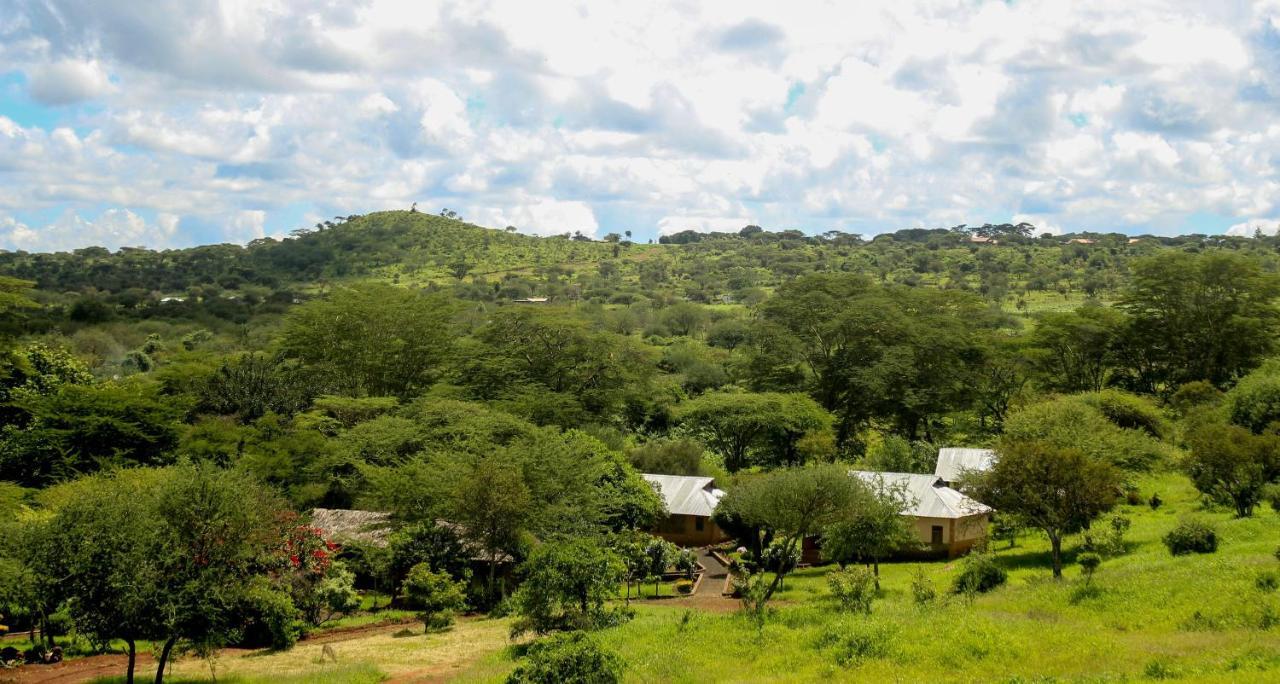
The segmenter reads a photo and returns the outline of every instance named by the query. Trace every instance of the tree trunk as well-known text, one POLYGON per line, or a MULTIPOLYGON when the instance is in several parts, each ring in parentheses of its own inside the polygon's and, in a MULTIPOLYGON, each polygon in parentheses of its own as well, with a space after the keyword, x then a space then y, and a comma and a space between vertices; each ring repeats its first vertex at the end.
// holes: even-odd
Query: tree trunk
POLYGON ((163 684, 165 668, 171 653, 172 649, 176 643, 177 637, 170 637, 164 644, 159 658, 157 663, 157 667, 154 684, 163 684))
POLYGON ((880 581, 879 568, 878 559, 873 559, 873 569, 874 583, 876 591, 881 591, 880 581))
POLYGON ((491 551, 489 571, 486 592, 490 601, 494 602, 494 588, 496 577, 496 569, 498 561, 497 550, 491 551))
POLYGON ((1053 577, 1056 579, 1061 579, 1062 575, 1061 546, 1061 538, 1057 535, 1050 535, 1053 567, 1053 577))
POLYGON ((126 640, 128 647, 128 660, 126 678, 126 684, 134 684, 136 657, 136 642, 131 638, 126 640))

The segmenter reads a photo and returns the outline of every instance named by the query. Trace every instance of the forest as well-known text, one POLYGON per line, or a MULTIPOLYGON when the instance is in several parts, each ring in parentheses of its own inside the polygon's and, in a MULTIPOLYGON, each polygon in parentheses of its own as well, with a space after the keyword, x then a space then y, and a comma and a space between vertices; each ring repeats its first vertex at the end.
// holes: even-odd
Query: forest
MULTIPOLYGON (((1219 635, 1218 642, 1184 645, 1185 665, 1135 646, 1139 659, 1106 661, 1114 676, 1220 676, 1243 643, 1250 673, 1279 672, 1280 553, 1280 237, 1051 235, 1025 224, 901 230, 872 237, 744 227, 739 233, 676 233, 642 245, 627 235, 534 237, 413 210, 336 217, 282 239, 164 251, 90 248, 62 254, 0 252, 0 623, 39 653, 127 653, 130 683, 139 651, 152 652, 157 683, 170 659, 209 660, 223 647, 287 650, 332 625, 401 610, 435 635, 497 623, 512 645, 471 666, 475 681, 683 681, 701 660, 680 650, 681 673, 663 669, 655 634, 684 634, 695 651, 728 631, 745 680, 936 676, 910 663, 908 642, 928 605, 966 615, 994 634, 1002 623, 981 610, 1022 614, 1096 610, 1073 629, 1219 635), (711 477, 727 492, 714 518, 732 537, 738 601, 731 617, 631 604, 635 585, 692 567, 691 556, 649 534, 668 512, 641 473, 711 477), (991 473, 966 479, 960 489, 995 509, 990 548, 951 563, 889 564, 906 546, 902 496, 848 477, 849 470, 931 474, 941 447, 992 448, 1000 457, 991 473), (1186 579, 1211 566, 1169 566, 1176 600, 1093 580, 1095 570, 1153 577, 1185 549, 1203 551, 1208 539, 1238 539, 1240 571, 1219 569, 1223 596, 1248 582, 1248 605, 1190 606, 1198 592, 1186 579), (386 544, 337 543, 310 521, 315 508, 389 513, 386 544), (799 563, 801 545, 821 538, 824 566, 799 563), (1139 618, 1131 600, 1187 609, 1139 618), (1072 589, 1053 586, 1067 571, 1072 589)), ((1007 628, 1002 655, 963 661, 957 681, 981 681, 1035 649, 1031 625, 1007 628)), ((1075 681, 1071 664, 1023 659, 1039 668, 1014 681, 1075 681)), ((333 681, 377 681, 386 674, 363 666, 335 671, 333 681)))

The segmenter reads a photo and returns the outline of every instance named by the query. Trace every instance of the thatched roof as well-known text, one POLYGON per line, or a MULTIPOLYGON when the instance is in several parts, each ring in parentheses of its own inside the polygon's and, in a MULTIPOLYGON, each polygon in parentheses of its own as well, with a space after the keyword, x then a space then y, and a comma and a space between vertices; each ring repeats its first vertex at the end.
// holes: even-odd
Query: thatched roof
POLYGON ((387 545, 387 537, 391 530, 390 519, 392 514, 384 512, 343 509, 333 509, 317 508, 312 511, 312 524, 323 531, 326 537, 339 543, 352 542, 382 547, 387 545))

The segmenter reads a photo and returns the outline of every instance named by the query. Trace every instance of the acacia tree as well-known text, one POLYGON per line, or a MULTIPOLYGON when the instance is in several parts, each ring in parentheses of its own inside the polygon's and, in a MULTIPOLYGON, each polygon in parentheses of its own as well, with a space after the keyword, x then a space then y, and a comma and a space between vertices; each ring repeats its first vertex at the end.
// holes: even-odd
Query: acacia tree
MULTIPOLYGON (((725 496, 717 510, 718 520, 721 508, 747 526, 770 533, 778 556, 788 559, 799 554, 802 539, 819 534, 826 527, 838 521, 865 488, 863 484, 851 477, 845 467, 834 465, 816 467, 780 469, 749 479, 733 489, 725 496)), ((767 604, 791 568, 788 563, 776 565, 771 581, 765 579, 763 570, 749 578, 744 598, 758 619, 762 619, 767 604)))
POLYGON ((1126 382, 1147 392, 1168 389, 1190 381, 1207 380, 1220 387, 1251 369, 1276 348, 1280 311, 1274 302, 1280 293, 1280 276, 1265 272, 1257 259, 1231 252, 1217 251, 1196 254, 1180 251, 1170 251, 1133 263, 1131 284, 1121 297, 1118 306, 1133 318, 1121 344, 1132 375, 1126 382))
POLYGON ((36 579, 37 593, 50 603, 66 602, 78 630, 95 642, 103 645, 115 638, 125 641, 128 649, 127 683, 134 682, 137 640, 160 637, 154 600, 157 584, 153 534, 155 527, 153 492, 157 471, 135 470, 86 478, 44 493, 45 500, 54 502, 54 515, 29 523, 22 533, 26 565, 36 579))
POLYGON ((829 430, 832 418, 811 399, 801 394, 765 393, 709 393, 681 404, 677 415, 678 419, 699 434, 708 445, 722 456, 725 467, 729 472, 736 472, 750 464, 752 451, 759 448, 764 452, 764 462, 768 465, 794 464, 798 459, 798 443, 804 436, 829 430))
POLYGON ((1042 530, 1050 540, 1054 578, 1062 578, 1061 544, 1065 535, 1079 532, 1103 513, 1113 508, 1120 499, 1121 473, 1110 463, 1091 458, 1078 449, 1058 447, 1042 441, 1021 441, 1007 440, 997 449, 999 456, 992 468, 985 474, 973 477, 966 487, 973 490, 977 499, 1005 514, 1014 516, 1026 526, 1042 530))
POLYGON ((162 684, 166 662, 180 641, 201 652, 222 645, 234 632, 243 599, 252 579, 273 563, 283 536, 277 522, 284 505, 246 473, 234 470, 220 470, 208 466, 177 466, 155 487, 154 547, 148 552, 155 565, 154 595, 151 600, 162 649, 157 660, 156 684, 162 684))
POLYGON ((1209 420, 1197 422, 1189 431, 1187 437, 1190 453, 1183 463, 1184 469, 1198 490, 1215 501, 1233 507, 1237 517, 1249 517, 1262 499, 1264 491, 1268 484, 1280 478, 1280 435, 1256 435, 1242 427, 1209 420))
POLYGON ((411 396, 419 393, 436 380, 452 350, 454 338, 451 328, 455 307, 452 301, 443 295, 429 295, 384 284, 361 284, 337 289, 324 298, 305 303, 289 312, 282 339, 284 353, 317 369, 345 394, 356 396, 411 396))
POLYGON ((877 590, 879 589, 879 561, 902 549, 909 548, 917 542, 909 518, 902 514, 914 503, 904 486, 888 484, 880 480, 871 482, 857 492, 844 513, 822 531, 822 551, 825 557, 838 563, 842 567, 849 562, 858 561, 872 566, 877 590))

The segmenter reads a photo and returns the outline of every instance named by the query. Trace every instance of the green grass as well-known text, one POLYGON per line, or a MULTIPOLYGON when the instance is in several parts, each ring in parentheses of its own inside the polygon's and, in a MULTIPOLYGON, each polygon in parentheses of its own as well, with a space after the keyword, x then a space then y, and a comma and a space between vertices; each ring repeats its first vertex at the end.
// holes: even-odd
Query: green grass
MULTIPOLYGON (((1185 681, 1280 681, 1280 626, 1267 628, 1272 615, 1280 622, 1280 594, 1260 592, 1253 584, 1259 570, 1280 568, 1272 554, 1280 540, 1280 524, 1269 510, 1249 520, 1233 520, 1226 512, 1200 511, 1196 493, 1180 475, 1148 477, 1141 482, 1145 496, 1156 490, 1167 503, 1160 510, 1125 506, 1120 511, 1133 520, 1128 554, 1104 562, 1094 580, 1099 596, 1072 603, 1072 593, 1081 581, 1078 566, 1069 566, 1063 582, 1050 579, 1047 542, 1032 533, 1021 538, 1017 547, 996 552, 1011 576, 1007 585, 972 601, 945 595, 957 567, 954 562, 894 563, 882 566, 882 594, 869 618, 840 614, 828 597, 823 567, 798 571, 778 596, 778 607, 761 633, 742 615, 687 612, 679 606, 639 605, 634 621, 597 636, 626 661, 629 682, 888 681, 991 682, 1149 681, 1153 677, 1178 677, 1185 681), (1171 558, 1159 539, 1183 514, 1193 512, 1216 521, 1223 539, 1219 553, 1207 556, 1171 558), (922 566, 941 596, 934 604, 920 607, 911 599, 910 582, 915 569, 922 566)), ((512 666, 511 653, 498 653, 475 665, 462 681, 499 681, 512 666)), ((1067 560, 1074 559, 1076 539, 1067 560)))

